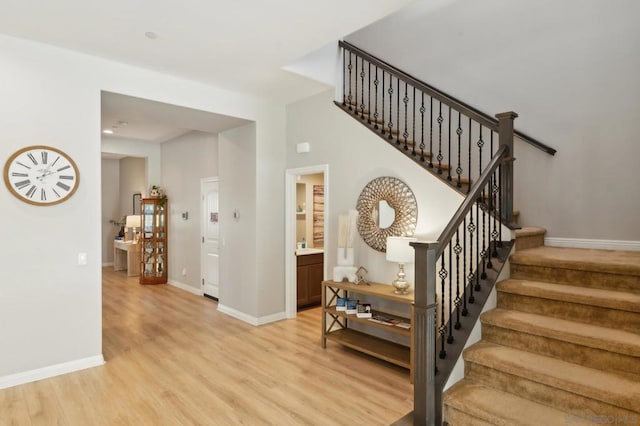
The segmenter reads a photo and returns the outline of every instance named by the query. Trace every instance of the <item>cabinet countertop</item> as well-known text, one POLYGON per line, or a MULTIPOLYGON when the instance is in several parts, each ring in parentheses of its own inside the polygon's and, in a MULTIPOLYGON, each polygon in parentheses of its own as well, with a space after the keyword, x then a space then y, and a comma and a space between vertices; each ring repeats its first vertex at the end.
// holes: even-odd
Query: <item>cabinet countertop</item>
POLYGON ((298 256, 301 256, 315 254, 319 254, 324 253, 324 249, 314 248, 305 248, 303 249, 297 249, 295 253, 297 257, 298 256))

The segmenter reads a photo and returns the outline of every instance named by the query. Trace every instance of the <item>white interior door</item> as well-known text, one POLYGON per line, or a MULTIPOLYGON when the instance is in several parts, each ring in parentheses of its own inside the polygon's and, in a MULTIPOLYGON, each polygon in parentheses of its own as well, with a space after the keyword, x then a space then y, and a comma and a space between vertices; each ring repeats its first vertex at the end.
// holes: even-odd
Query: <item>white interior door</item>
POLYGON ((219 183, 217 178, 202 179, 201 191, 202 195, 202 238, 201 257, 203 293, 218 299, 219 287, 219 183))

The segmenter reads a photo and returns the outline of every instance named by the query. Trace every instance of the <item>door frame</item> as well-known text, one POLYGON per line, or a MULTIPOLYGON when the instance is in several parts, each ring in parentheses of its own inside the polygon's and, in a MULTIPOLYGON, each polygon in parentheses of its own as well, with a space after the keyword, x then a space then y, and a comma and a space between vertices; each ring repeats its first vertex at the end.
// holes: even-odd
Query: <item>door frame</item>
MULTIPOLYGON (((205 217, 206 207, 204 197, 204 187, 206 183, 214 182, 218 182, 218 193, 220 190, 220 180, 218 176, 211 176, 211 177, 200 178, 200 214, 199 214, 201 242, 199 255, 200 257, 200 282, 201 292, 204 296, 204 293, 205 262, 203 262, 203 258, 205 227, 205 217)), ((218 239, 219 243, 218 248, 218 263, 220 266, 221 250, 221 229, 222 225, 219 219, 219 230, 218 239)), ((219 294, 220 281, 218 284, 218 292, 219 294)), ((218 273, 220 276, 220 271, 218 267, 218 273)))
POLYGON ((323 279, 327 278, 327 253, 326 249, 330 246, 329 223, 329 193, 329 164, 310 166, 300 168, 288 169, 285 172, 285 289, 285 313, 287 318, 295 318, 297 314, 296 291, 297 293, 296 278, 296 264, 295 260, 296 238, 296 176, 312 174, 323 173, 324 179, 324 219, 324 244, 325 250, 323 256, 324 260, 323 269, 323 279))

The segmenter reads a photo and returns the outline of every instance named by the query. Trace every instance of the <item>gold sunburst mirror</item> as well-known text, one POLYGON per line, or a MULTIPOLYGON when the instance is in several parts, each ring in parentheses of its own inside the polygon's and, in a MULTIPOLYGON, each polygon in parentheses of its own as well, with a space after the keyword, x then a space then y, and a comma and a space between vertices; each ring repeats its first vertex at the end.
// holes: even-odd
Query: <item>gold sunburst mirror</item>
POLYGON ((386 241, 388 236, 412 236, 416 227, 418 210, 414 194, 406 184, 397 178, 386 176, 374 179, 365 186, 358 199, 357 210, 359 214, 357 225, 359 233, 363 239, 369 246, 378 251, 386 252, 386 241))

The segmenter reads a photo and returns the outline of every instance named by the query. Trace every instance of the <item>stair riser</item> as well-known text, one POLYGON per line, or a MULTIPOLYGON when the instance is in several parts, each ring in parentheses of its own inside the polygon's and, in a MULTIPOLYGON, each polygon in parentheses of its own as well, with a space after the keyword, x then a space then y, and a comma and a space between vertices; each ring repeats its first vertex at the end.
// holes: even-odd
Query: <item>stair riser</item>
POLYGON ((640 381, 640 357, 636 357, 618 353, 603 349, 594 348, 574 343, 536 335, 483 323, 482 328, 483 340, 552 357, 566 361, 626 376, 630 379, 640 381))
POLYGON ((521 250, 543 246, 544 244, 544 234, 542 235, 520 236, 516 237, 516 251, 521 250))
POLYGON ((509 392, 527 399, 559 409, 580 417, 613 416, 631 418, 636 418, 640 413, 632 411, 574 393, 507 373, 465 360, 465 377, 479 382, 503 391, 509 392))
POLYGON ((497 291, 497 305, 499 308, 543 315, 563 319, 616 329, 620 329, 636 333, 640 332, 640 313, 631 312, 555 300, 541 298, 497 291))
POLYGON ((636 276, 570 269, 565 269, 543 266, 520 264, 513 262, 510 263, 511 271, 511 278, 516 279, 524 279, 567 284, 591 288, 598 288, 610 290, 624 291, 633 293, 640 294, 640 277, 636 276))
POLYGON ((452 407, 445 405, 444 408, 444 418, 449 426, 467 426, 471 425, 476 426, 493 426, 496 424, 494 423, 482 420, 474 416, 472 416, 452 407))

